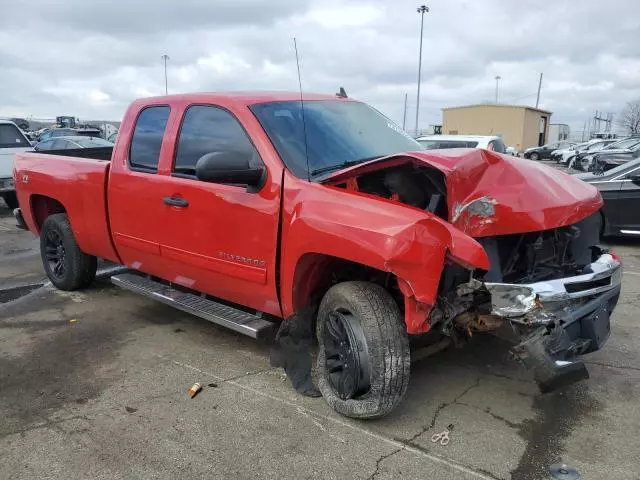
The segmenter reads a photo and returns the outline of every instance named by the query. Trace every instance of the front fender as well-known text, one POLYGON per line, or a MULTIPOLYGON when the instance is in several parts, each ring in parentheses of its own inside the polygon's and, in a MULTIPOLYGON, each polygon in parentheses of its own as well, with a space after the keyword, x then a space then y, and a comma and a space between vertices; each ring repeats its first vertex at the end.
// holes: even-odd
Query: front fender
POLYGON ((381 198, 289 178, 285 180, 282 238, 281 301, 285 319, 296 312, 293 297, 296 268, 301 258, 308 254, 320 254, 350 261, 394 274, 398 280, 404 295, 420 306, 421 315, 411 315, 407 312, 407 328, 410 334, 429 330, 426 318, 437 297, 438 287, 445 262, 454 261, 469 268, 489 269, 488 257, 480 244, 431 213, 391 202, 381 198))

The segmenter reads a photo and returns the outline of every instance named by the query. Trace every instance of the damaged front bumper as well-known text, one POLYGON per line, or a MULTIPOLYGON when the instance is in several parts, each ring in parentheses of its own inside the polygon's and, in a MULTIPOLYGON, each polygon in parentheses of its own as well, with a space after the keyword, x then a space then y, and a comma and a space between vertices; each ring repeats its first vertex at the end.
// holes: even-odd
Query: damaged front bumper
POLYGON ((588 377, 587 369, 577 357, 600 349, 610 336, 610 316, 617 303, 621 291, 622 268, 620 262, 612 254, 604 253, 586 269, 589 273, 575 276, 523 285, 496 283, 484 283, 491 295, 492 315, 509 320, 511 331, 517 331, 520 342, 512 350, 516 357, 532 370, 541 390, 545 392, 588 377))

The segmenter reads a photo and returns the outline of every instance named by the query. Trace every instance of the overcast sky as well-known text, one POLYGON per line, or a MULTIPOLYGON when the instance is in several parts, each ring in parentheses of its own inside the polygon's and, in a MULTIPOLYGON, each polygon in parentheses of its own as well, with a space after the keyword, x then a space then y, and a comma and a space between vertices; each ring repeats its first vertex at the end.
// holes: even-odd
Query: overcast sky
MULTIPOLYGON (((0 115, 47 117, 74 115, 84 119, 118 119, 133 98, 164 94, 163 53, 169 54, 168 71, 169 93, 200 91, 265 89, 298 90, 292 37, 297 37, 304 90, 333 94, 343 85, 350 96, 368 102, 402 125, 404 95, 408 92, 407 128, 414 128, 420 17, 416 10, 421 2, 400 0, 272 0, 266 1, 250 0, 15 0, 2 2, 0 18, 0 115)), ((554 112, 551 123, 569 123, 576 131, 597 110, 617 113, 627 101, 640 98, 640 2, 633 0, 556 0, 431 0, 425 18, 420 127, 441 123, 441 107, 494 100, 496 74, 501 76, 499 96, 501 102, 534 105, 540 71, 544 73, 540 106, 554 112)))

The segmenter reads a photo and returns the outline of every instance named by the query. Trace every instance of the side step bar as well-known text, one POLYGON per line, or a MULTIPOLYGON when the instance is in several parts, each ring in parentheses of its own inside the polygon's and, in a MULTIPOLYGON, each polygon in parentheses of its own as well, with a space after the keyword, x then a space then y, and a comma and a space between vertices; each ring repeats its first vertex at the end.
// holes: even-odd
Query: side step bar
POLYGON ((175 289, 170 286, 134 273, 125 273, 110 277, 112 283, 120 287, 148 297, 183 311, 249 336, 253 338, 262 338, 275 331, 277 324, 263 319, 258 316, 240 310, 208 299, 193 293, 186 293, 175 289))

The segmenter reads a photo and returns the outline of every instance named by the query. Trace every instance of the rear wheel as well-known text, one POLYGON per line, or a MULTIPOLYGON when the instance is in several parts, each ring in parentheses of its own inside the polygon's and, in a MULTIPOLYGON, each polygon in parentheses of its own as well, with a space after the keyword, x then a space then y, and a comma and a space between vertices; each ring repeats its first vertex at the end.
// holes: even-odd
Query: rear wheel
POLYGON ((18 203, 17 197, 15 192, 7 192, 2 194, 2 197, 8 208, 11 210, 18 208, 19 204, 18 203))
POLYGON ((46 218, 42 226, 40 237, 41 256, 45 272, 53 285, 62 290, 74 290, 89 286, 95 278, 97 267, 97 258, 86 254, 80 250, 75 238, 66 214, 55 214, 46 218))
POLYGON ((327 292, 320 305, 316 330, 319 346, 318 364, 319 388, 328 404, 339 413, 352 418, 376 418, 390 413, 403 399, 406 393, 410 374, 410 355, 408 338, 403 318, 395 302, 384 288, 368 282, 345 282, 336 285, 327 292))

